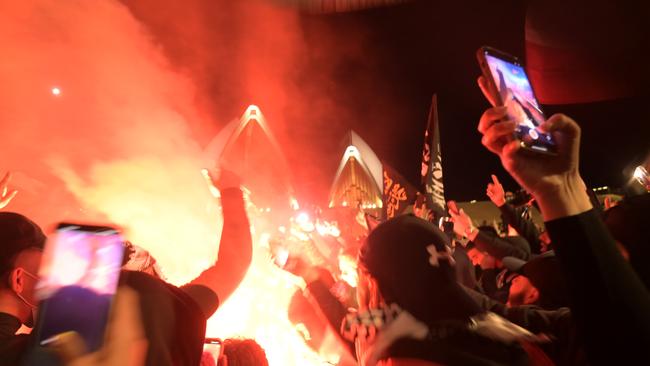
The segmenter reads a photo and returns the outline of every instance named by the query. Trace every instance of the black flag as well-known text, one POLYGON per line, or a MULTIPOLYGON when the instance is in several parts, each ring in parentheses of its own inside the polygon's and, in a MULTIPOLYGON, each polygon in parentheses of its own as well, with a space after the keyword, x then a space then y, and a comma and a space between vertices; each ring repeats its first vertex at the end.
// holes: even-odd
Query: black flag
POLYGON ((432 100, 427 126, 425 133, 421 167, 421 184, 426 196, 426 207, 435 212, 437 218, 445 214, 445 204, 442 163, 438 122, 437 101, 437 95, 434 94, 432 100))
POLYGON ((383 170, 383 209, 385 219, 390 219, 399 215, 408 207, 414 203, 419 191, 412 185, 399 173, 384 162, 382 162, 383 170))

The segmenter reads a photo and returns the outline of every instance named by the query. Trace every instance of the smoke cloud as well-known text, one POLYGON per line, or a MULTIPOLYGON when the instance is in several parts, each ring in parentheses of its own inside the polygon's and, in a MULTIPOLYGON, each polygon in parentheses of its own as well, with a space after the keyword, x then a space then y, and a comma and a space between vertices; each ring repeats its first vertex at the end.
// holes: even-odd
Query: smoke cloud
MULTIPOLYGON (((204 156, 203 149, 225 124, 241 115, 249 104, 258 105, 288 158, 299 200, 326 203, 328 190, 344 147, 338 144, 351 122, 391 118, 375 82, 363 71, 372 64, 372 55, 366 53, 366 36, 362 29, 325 24, 313 16, 300 15, 295 9, 274 6, 265 1, 199 0, 178 1, 142 0, 68 0, 3 1, 0 7, 0 139, 0 171, 13 171, 12 186, 20 192, 7 209, 25 214, 47 228, 57 221, 113 223, 124 228, 128 239, 152 252, 171 283, 185 284, 216 259, 220 228, 220 214, 199 171, 217 158, 204 156), (358 103, 369 95, 378 97, 373 105, 358 103), (330 36, 347 32, 344 38, 330 36)), ((258 338, 273 365, 321 364, 323 359, 310 350, 287 318, 287 307, 295 291, 295 280, 271 263, 263 240, 258 241, 251 270, 239 289, 209 323, 208 334, 224 337, 238 335, 258 338)), ((335 344, 326 359, 337 359, 341 347, 335 344)))
POLYGON ((0 12, 0 44, 4 54, 0 63, 0 113, 2 144, 0 169, 15 171, 13 183, 21 191, 8 209, 26 213, 45 226, 60 220, 112 222, 123 227, 132 241, 151 250, 173 282, 181 283, 190 279, 210 261, 215 259, 218 240, 218 215, 207 210, 210 197, 201 175, 201 148, 191 135, 188 122, 201 123, 195 104, 195 90, 189 78, 171 70, 169 63, 146 31, 123 4, 112 1, 36 1, 3 2, 0 12), (177 260, 179 251, 185 253, 182 260, 177 260))
POLYGON ((260 107, 288 158, 299 200, 326 203, 328 190, 343 149, 338 142, 354 120, 391 118, 373 83, 364 71, 373 65, 364 30, 343 22, 339 30, 313 16, 300 15, 295 9, 264 1, 186 1, 130 0, 72 1, 32 0, 0 4, 0 44, 3 54, 0 65, 0 130, 3 145, 0 169, 14 172, 13 184, 21 191, 8 209, 27 214, 45 227, 61 220, 111 222, 124 227, 131 241, 152 251, 173 283, 185 282, 216 257, 220 219, 199 172, 206 165, 202 150, 223 125, 240 115, 250 103, 260 107), (382 108, 357 103, 370 93, 382 108), (179 248, 188 255, 178 257, 179 248))
MULTIPOLYGON (((258 105, 281 145, 292 170, 292 178, 300 201, 327 204, 329 190, 344 148, 339 145, 347 129, 362 126, 367 127, 369 121, 390 119, 387 104, 382 99, 386 94, 369 75, 377 70, 368 30, 344 17, 333 22, 327 21, 321 16, 301 14, 294 8, 277 6, 277 1, 190 0, 182 2, 147 0, 123 0, 135 16, 145 24, 173 64, 193 79, 200 93, 197 102, 206 115, 216 121, 216 125, 191 126, 204 145, 223 124, 242 113, 249 104, 258 105)), ((370 133, 381 133, 381 128, 370 133)))

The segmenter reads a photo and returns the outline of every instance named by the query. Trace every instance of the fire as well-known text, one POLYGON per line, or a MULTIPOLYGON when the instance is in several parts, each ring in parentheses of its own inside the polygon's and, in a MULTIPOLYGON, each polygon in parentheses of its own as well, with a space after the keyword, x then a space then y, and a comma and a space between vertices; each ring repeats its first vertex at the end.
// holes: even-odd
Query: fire
MULTIPOLYGON (((0 14, 0 41, 12 56, 12 62, 0 63, 0 77, 3 81, 0 100, 1 120, 19 123, 2 123, 3 149, 0 158, 0 169, 15 171, 20 193, 10 209, 25 214, 46 227, 58 221, 77 221, 114 224, 122 228, 130 241, 150 251, 157 260, 170 283, 181 285, 190 281, 216 259, 221 222, 214 198, 205 187, 205 177, 198 173, 203 167, 203 145, 194 138, 193 121, 199 126, 212 126, 215 120, 206 118, 196 105, 201 98, 200 90, 185 73, 178 72, 183 67, 172 67, 155 38, 124 4, 118 1, 69 1, 34 0, 7 2, 0 14), (106 45, 121 45, 107 54, 106 45), (52 42, 52 29, 57 30, 57 42, 52 42)), ((320 365, 337 357, 321 357, 306 345, 301 334, 288 319, 287 310, 291 296, 301 285, 298 279, 274 266, 270 259, 266 235, 256 235, 253 263, 241 286, 210 321, 208 335, 221 337, 242 336, 255 338, 265 349, 272 365, 320 365)), ((258 107, 250 106, 246 116, 259 122, 263 117, 258 107)), ((261 94, 277 90, 275 83, 285 79, 273 76, 261 94)), ((269 205, 264 205, 264 213, 271 214, 269 205)), ((266 69, 254 67, 255 75, 266 69)), ((292 207, 298 209, 298 202, 292 199, 292 207)), ((272 141, 266 145, 275 148, 278 144, 272 141)), ((269 104, 282 99, 270 98, 269 104)))
POLYGON ((239 337, 253 338, 264 348, 270 365, 294 365, 298 366, 307 365, 323 365, 335 360, 326 360, 308 347, 302 335, 288 319, 288 309, 291 298, 295 291, 304 288, 304 281, 286 272, 273 264, 268 247, 269 234, 262 234, 254 244, 253 262, 243 282, 237 290, 208 322, 207 336, 224 338, 239 337))
MULTIPOLYGON (((296 291, 302 291, 305 286, 304 281, 277 266, 273 261, 269 233, 254 234, 253 260, 247 275, 235 293, 222 305, 214 316, 209 320, 206 337, 230 338, 235 337, 253 338, 264 348, 270 365, 274 366, 333 365, 338 364, 341 358, 341 346, 332 334, 328 334, 329 338, 325 341, 318 353, 310 348, 305 341, 309 341, 311 336, 306 326, 302 323, 294 324, 289 320, 288 311, 292 297, 296 291)), ((336 226, 326 222, 312 222, 308 214, 302 211, 291 220, 293 225, 288 232, 292 239, 302 242, 307 241, 306 232, 313 232, 317 227, 323 231, 327 228, 328 235, 339 236, 336 226)), ((264 220, 257 216, 252 216, 252 231, 255 232, 255 221, 264 220)), ((277 232, 288 233, 285 227, 279 227, 277 232)), ((256 210, 249 206, 249 212, 256 210)))

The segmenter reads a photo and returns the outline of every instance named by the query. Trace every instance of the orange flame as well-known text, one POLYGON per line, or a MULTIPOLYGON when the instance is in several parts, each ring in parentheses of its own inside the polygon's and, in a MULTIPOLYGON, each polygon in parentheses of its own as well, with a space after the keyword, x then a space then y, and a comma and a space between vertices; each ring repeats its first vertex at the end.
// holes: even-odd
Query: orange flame
POLYGON ((234 294, 223 304, 215 315, 208 322, 207 336, 224 338, 239 337, 254 338, 265 350, 270 365, 285 366, 321 365, 338 363, 339 355, 322 356, 308 347, 303 337, 310 337, 304 328, 301 333, 288 319, 288 309, 292 295, 305 285, 303 280, 284 271, 272 263, 268 242, 270 235, 262 234, 255 244, 252 264, 243 282, 234 294))

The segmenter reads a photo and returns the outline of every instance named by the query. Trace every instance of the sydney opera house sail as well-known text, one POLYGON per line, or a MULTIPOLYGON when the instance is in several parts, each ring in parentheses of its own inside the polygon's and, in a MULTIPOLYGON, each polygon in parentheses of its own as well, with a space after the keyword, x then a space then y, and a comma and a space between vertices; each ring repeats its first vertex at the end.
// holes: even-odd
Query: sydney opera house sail
POLYGON ((250 192, 251 201, 260 209, 289 209, 293 191, 290 181, 290 171, 283 153, 268 126, 258 107, 250 105, 240 119, 235 120, 223 128, 220 132, 210 143, 205 151, 205 164, 209 167, 224 166, 238 174, 242 179, 243 186, 250 192))
POLYGON ((345 150, 342 158, 332 186, 330 192, 329 207, 346 207, 359 206, 364 209, 378 209, 382 207, 382 196, 381 192, 382 182, 382 168, 380 160, 366 142, 354 132, 350 131, 344 141, 345 150))

